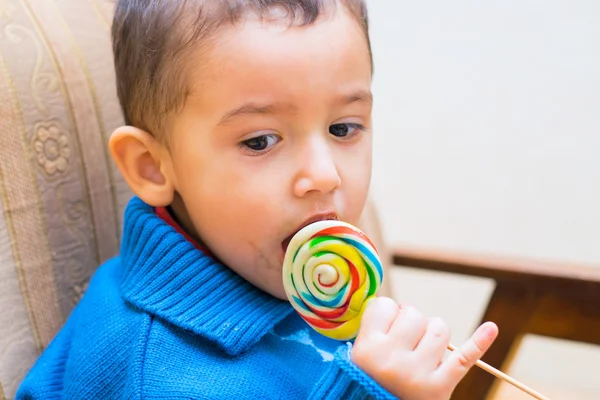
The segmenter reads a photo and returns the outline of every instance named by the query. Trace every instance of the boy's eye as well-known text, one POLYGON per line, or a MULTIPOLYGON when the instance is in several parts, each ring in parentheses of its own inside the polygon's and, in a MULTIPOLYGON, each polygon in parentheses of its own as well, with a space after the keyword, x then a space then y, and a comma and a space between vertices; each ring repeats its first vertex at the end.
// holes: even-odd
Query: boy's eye
POLYGON ((329 133, 334 136, 342 138, 352 135, 358 131, 363 130, 363 128, 361 125, 352 123, 342 123, 338 124, 334 124, 329 127, 329 133))
POLYGON ((263 135, 242 141, 240 144, 253 152, 263 152, 278 143, 281 139, 277 135, 273 134, 266 134, 268 135, 263 135))

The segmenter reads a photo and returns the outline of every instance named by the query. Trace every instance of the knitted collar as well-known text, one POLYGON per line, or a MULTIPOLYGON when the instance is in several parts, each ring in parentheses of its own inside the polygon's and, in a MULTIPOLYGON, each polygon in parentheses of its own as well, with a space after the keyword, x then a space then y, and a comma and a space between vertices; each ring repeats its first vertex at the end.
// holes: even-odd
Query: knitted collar
POLYGON ((193 239, 181 226, 175 219, 171 214, 167 207, 156 207, 155 210, 156 215, 160 217, 165 223, 174 228, 176 232, 182 235, 185 239, 193 244, 196 249, 201 251, 206 255, 214 259, 215 258, 207 248, 193 239))
POLYGON ((123 273, 121 286, 123 297, 137 307, 174 325, 197 334, 219 345, 229 354, 236 355, 245 351, 255 344, 279 322, 293 311, 288 302, 279 300, 255 287, 228 268, 206 255, 157 215, 152 208, 135 196, 129 203, 126 209, 121 254, 123 273))

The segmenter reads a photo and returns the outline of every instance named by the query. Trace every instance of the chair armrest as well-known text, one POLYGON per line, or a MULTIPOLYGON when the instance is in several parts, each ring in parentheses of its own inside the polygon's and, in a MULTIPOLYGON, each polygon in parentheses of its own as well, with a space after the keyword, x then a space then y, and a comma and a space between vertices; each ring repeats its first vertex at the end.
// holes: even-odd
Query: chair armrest
POLYGON ((546 290, 554 290, 580 292, 594 291, 600 294, 600 266, 584 265, 566 262, 562 263, 530 259, 492 255, 404 246, 391 247, 393 264, 398 266, 402 266, 488 278, 498 281, 507 281, 535 287, 542 287, 546 290))

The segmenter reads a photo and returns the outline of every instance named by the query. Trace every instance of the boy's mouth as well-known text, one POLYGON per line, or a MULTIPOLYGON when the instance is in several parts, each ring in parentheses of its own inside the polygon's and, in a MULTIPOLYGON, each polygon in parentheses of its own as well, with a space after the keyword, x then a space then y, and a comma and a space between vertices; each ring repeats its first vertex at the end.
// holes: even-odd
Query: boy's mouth
POLYGON ((307 226, 313 223, 318 221, 329 220, 338 220, 338 215, 334 212, 326 212, 322 213, 316 214, 306 220, 291 234, 287 238, 283 240, 282 244, 282 248, 285 253, 294 235, 302 229, 307 226))

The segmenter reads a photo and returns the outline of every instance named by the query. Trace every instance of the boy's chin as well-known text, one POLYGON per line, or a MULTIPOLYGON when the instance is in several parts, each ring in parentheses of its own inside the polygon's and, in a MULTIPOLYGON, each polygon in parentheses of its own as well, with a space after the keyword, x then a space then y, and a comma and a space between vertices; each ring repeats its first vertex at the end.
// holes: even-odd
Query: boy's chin
POLYGON ((267 291, 270 294, 274 297, 275 297, 281 300, 288 301, 288 300, 288 299, 282 284, 281 287, 273 288, 268 288, 267 291))
POLYGON ((272 295, 280 300, 287 301, 288 301, 288 299, 286 295, 285 294, 285 293, 281 295, 275 294, 272 295))

